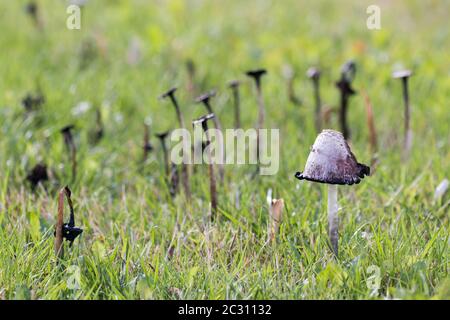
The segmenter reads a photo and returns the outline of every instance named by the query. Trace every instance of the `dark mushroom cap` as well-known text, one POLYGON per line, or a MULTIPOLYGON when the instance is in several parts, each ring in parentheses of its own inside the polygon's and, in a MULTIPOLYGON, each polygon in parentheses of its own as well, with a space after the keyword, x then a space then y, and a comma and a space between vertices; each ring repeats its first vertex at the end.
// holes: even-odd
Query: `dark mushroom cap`
POLYGON ((149 152, 153 150, 153 145, 149 142, 148 142, 144 144, 143 148, 145 151, 149 151, 149 152))
POLYGON ((310 78, 314 80, 319 79, 320 75, 321 74, 319 69, 315 67, 310 67, 307 71, 307 76, 310 78))
POLYGON ((26 178, 30 183, 33 189, 34 188, 41 182, 50 180, 49 179, 49 174, 48 176, 47 166, 44 164, 37 164, 29 173, 26 178))
POLYGON ((69 244, 72 245, 72 244, 76 238, 82 234, 83 230, 83 229, 77 227, 71 226, 67 223, 66 223, 64 224, 63 225, 63 238, 64 238, 71 243, 69 244))
POLYGON ((170 134, 170 130, 160 133, 155 134, 155 136, 162 140, 163 140, 170 134))
POLYGON ((256 79, 260 78, 263 75, 267 73, 267 70, 265 69, 257 69, 255 70, 251 70, 246 72, 246 76, 247 75, 256 79))
POLYGON ((64 134, 66 133, 69 133, 71 130, 75 128, 75 126, 71 124, 72 125, 68 125, 64 127, 59 131, 64 134))
POLYGON ((195 100, 196 103, 207 103, 212 96, 213 98, 216 94, 216 93, 213 89, 212 91, 208 92, 197 97, 195 100))
POLYGON ((25 7, 25 11, 29 14, 34 15, 37 13, 38 8, 37 4, 33 1, 29 2, 25 7))
POLYGON ((409 70, 399 70, 392 73, 392 75, 393 78, 407 78, 411 76, 412 74, 413 73, 409 70))
POLYGON ((303 172, 297 172, 294 176, 300 180, 307 180, 315 182, 331 184, 347 185, 358 184, 365 175, 370 175, 370 168, 363 164, 358 163, 355 157, 341 133, 333 130, 323 130, 317 137, 309 155, 303 172))
POLYGON ((161 97, 158 98, 162 99, 168 97, 173 96, 175 92, 177 89, 177 87, 173 87, 166 92, 159 96, 161 97))
POLYGON ((238 87, 240 85, 240 81, 236 80, 233 80, 228 83, 229 87, 234 88, 238 87))
POLYGON ((336 87, 346 94, 351 95, 357 94, 356 93, 356 91, 351 87, 351 83, 345 78, 343 76, 340 80, 335 83, 336 87))

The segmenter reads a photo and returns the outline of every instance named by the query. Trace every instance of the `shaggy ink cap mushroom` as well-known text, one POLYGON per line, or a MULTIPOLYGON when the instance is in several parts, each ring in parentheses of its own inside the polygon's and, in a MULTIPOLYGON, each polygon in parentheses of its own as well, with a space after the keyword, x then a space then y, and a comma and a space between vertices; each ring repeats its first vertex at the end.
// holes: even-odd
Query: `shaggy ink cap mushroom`
POLYGON ((316 139, 309 155, 303 172, 297 172, 294 176, 300 180, 307 180, 320 183, 346 185, 358 184, 366 175, 370 175, 370 168, 364 164, 358 163, 350 148, 341 133, 333 130, 323 130, 316 139))

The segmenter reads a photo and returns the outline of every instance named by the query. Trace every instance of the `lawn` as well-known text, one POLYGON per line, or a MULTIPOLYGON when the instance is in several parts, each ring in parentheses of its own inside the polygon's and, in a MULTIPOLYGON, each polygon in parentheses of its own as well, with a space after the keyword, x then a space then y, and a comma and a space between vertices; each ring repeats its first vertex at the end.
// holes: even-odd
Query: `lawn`
MULTIPOLYGON (((91 0, 81 10, 81 30, 69 30, 66 26, 66 1, 38 0, 38 21, 24 11, 28 1, 0 1, 0 299, 450 299, 449 246, 450 191, 437 198, 434 191, 444 179, 450 179, 450 58, 449 3, 445 1, 297 1, 91 0), (207 164, 190 166, 192 198, 189 202, 182 188, 173 196, 167 183, 161 146, 154 134, 179 127, 171 102, 157 98, 174 85, 178 87, 177 96, 186 126, 206 112, 194 97, 215 88, 217 94, 210 102, 224 129, 234 127, 233 95, 227 83, 237 78, 240 82, 242 127, 246 129, 256 126, 258 115, 254 86, 244 71, 258 68, 268 69, 261 84, 266 108, 265 128, 280 129, 279 170, 275 175, 254 175, 255 165, 225 165, 224 181, 217 180, 218 208, 216 219, 209 220, 210 200, 207 164), (353 87, 358 93, 350 98, 348 118, 352 149, 359 162, 372 165, 373 174, 354 186, 339 186, 339 258, 332 254, 327 233, 327 185, 297 180, 293 175, 303 169, 315 137, 313 87, 306 74, 309 66, 321 67, 320 87, 323 108, 330 110, 327 128, 341 130, 338 119, 339 93, 336 87, 342 64, 352 58, 357 66, 353 87), (66 185, 71 188, 77 226, 85 229, 70 248, 66 241, 62 258, 55 257, 54 238, 59 189, 66 185), (403 106, 401 81, 392 77, 392 72, 404 68, 414 71, 409 80, 413 142, 409 158, 402 158, 403 128, 403 106), (285 199, 281 225, 275 241, 268 241, 269 208, 266 197, 270 189, 273 197, 285 199), (70 159, 60 129, 72 123, 76 149, 77 173, 73 180, 70 159), (45 164, 51 174, 48 182, 33 189, 25 178, 37 163, 45 164), (369 30, 366 25, 368 5, 377 4, 381 9, 381 30, 369 30), (379 150, 374 154, 368 129, 366 95, 372 105, 379 150), (28 113, 21 102, 27 94, 42 95, 46 101, 28 113), (289 100, 286 76, 288 69, 294 72, 294 90, 300 104, 289 100), (144 123, 149 125, 152 149, 143 162, 144 123), (104 127, 102 139, 95 142, 93 138, 99 109, 104 127)), ((66 204, 65 222, 69 211, 66 204)))

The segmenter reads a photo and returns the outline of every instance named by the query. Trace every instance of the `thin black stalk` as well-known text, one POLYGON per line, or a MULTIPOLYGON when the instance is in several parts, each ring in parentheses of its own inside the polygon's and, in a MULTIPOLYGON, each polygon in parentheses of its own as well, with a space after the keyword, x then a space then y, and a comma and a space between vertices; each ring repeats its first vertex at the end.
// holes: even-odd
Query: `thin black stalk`
MULTIPOLYGON (((211 92, 202 95, 197 98, 196 101, 198 103, 203 103, 206 109, 209 114, 214 114, 210 103, 210 99, 214 96, 215 96, 215 92, 211 92)), ((222 182, 224 179, 224 162, 222 158, 219 165, 219 174, 222 182)), ((216 115, 212 118, 215 128, 221 132, 222 132, 221 124, 220 123, 216 115)), ((223 155, 224 146, 222 145, 220 146, 219 146, 222 150, 221 154, 223 155)))
MULTIPOLYGON (((211 219, 214 220, 217 215, 217 197, 216 180, 214 170, 214 165, 212 161, 212 156, 210 147, 208 150, 208 160, 209 164, 208 166, 209 170, 208 170, 210 182, 211 219)), ((206 136, 206 145, 208 146, 211 142, 210 136, 208 130, 208 126, 207 121, 214 118, 214 114, 211 113, 198 119, 193 121, 193 125, 201 124, 206 136)))
POLYGON ((336 85, 340 91, 340 104, 339 121, 341 129, 345 139, 348 140, 351 134, 347 119, 348 109, 348 105, 349 97, 357 93, 352 89, 351 84, 343 75, 340 80, 336 84, 336 85))
POLYGON ((319 134, 322 130, 322 120, 321 107, 320 86, 320 72, 318 69, 314 68, 310 68, 307 73, 308 76, 312 81, 314 93, 315 107, 315 124, 316 130, 319 134))
POLYGON ((63 135, 65 144, 67 148, 67 149, 71 156, 72 170, 72 181, 74 181, 76 177, 77 169, 77 159, 76 154, 77 152, 72 133, 72 129, 75 127, 73 125, 69 125, 60 130, 63 135))
POLYGON ((258 112, 257 135, 257 156, 258 170, 259 168, 260 143, 260 129, 262 129, 264 125, 265 117, 265 108, 262 91, 261 82, 261 77, 268 72, 264 69, 258 69, 260 70, 249 71, 246 73, 249 77, 253 78, 255 83, 257 96, 258 112))
POLYGON ((403 152, 403 156, 406 160, 409 156, 412 142, 412 132, 410 126, 410 118, 411 114, 409 93, 408 86, 408 80, 412 73, 410 70, 400 70, 402 71, 397 71, 393 73, 393 78, 400 78, 402 81, 402 90, 404 106, 404 131, 403 152))
POLYGON ((241 128, 240 111, 240 102, 239 85, 240 85, 239 81, 235 80, 231 82, 230 82, 229 86, 231 89, 233 93, 234 107, 235 128, 241 128))
POLYGON ((166 173, 167 177, 169 177, 170 173, 169 162, 168 153, 166 143, 166 137, 168 136, 169 132, 170 131, 167 131, 156 135, 160 141, 163 152, 165 173, 166 173))
POLYGON ((410 104, 409 100, 408 81, 408 77, 404 77, 402 79, 403 97, 405 110, 404 108, 404 146, 405 150, 408 149, 408 141, 409 137, 408 137, 410 130, 410 104))
POLYGON ((153 146, 151 144, 149 140, 150 133, 150 129, 148 124, 144 123, 144 132, 143 151, 143 162, 145 163, 147 160, 149 152, 150 152, 153 150, 153 146))

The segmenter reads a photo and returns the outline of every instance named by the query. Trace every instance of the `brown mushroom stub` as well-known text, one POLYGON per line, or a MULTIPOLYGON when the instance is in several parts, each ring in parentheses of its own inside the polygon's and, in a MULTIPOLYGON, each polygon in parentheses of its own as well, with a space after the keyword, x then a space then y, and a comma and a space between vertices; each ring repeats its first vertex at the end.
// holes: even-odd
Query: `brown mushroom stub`
POLYGON ((333 130, 323 130, 316 139, 312 147, 303 172, 298 172, 294 175, 300 180, 305 180, 328 184, 328 207, 329 235, 335 256, 338 256, 338 220, 337 213, 338 209, 337 200, 337 185, 349 185, 358 184, 366 176, 370 176, 370 168, 363 164, 357 162, 356 158, 341 133, 333 130))

